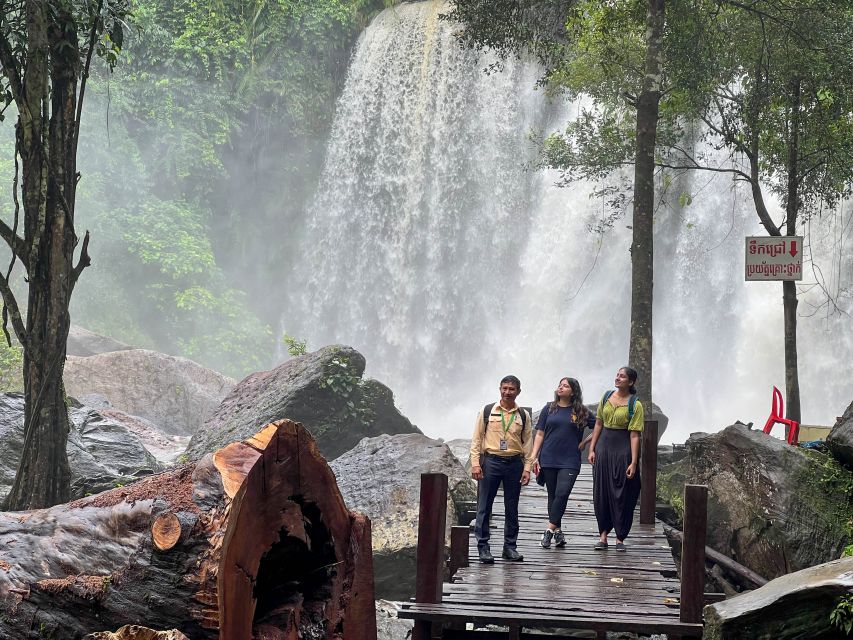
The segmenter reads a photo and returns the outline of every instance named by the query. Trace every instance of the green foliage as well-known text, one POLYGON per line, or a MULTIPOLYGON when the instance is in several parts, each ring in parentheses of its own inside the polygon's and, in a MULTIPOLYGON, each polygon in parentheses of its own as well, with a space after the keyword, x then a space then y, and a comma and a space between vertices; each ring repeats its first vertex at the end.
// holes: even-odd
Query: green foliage
POLYGON ((853 632, 853 595, 847 594, 839 597, 833 610, 830 614, 830 621, 835 627, 848 636, 853 632))
POLYGON ((3 340, 0 344, 0 392, 23 391, 22 369, 23 361, 23 352, 19 345, 15 342, 10 346, 3 340))
POLYGON ((842 553, 842 557, 848 557, 853 556, 853 544, 850 544, 845 547, 842 553))
MULTIPOLYGON (((89 85, 89 105, 80 142, 79 221, 92 230, 92 266, 78 285, 73 303, 74 322, 128 343, 184 355, 235 377, 268 366, 276 345, 271 326, 279 321, 280 301, 266 294, 289 268, 291 223, 301 214, 320 169, 324 144, 354 38, 370 17, 389 3, 383 0, 228 0, 212 4, 198 0, 141 0, 135 4, 133 30, 123 34, 123 61, 111 75, 105 65, 95 69, 89 85), (251 274, 255 287, 246 288, 244 274, 251 274)), ((0 180, 11 182, 12 166, 0 137, 0 180)), ((10 214, 7 201, 0 199, 0 215, 10 214)))
POLYGON ((333 358, 325 367, 324 376, 320 383, 321 388, 328 389, 338 395, 352 400, 353 392, 358 388, 361 381, 360 377, 354 373, 350 362, 346 357, 338 356, 333 358))
POLYGON ((806 454, 813 462, 810 474, 800 480, 800 484, 811 489, 808 499, 818 505, 817 511, 838 534, 846 542, 853 542, 853 474, 839 463, 832 455, 815 450, 805 450, 806 454))
POLYGON ((305 340, 301 340, 286 333, 282 337, 282 341, 287 347, 288 353, 293 357, 304 355, 307 353, 307 344, 305 340))
POLYGON ((566 35, 566 16, 574 0, 560 0, 549 2, 538 0, 456 0, 451 11, 442 17, 463 24, 457 35, 462 43, 472 48, 495 51, 501 56, 520 56, 526 53, 534 55, 548 69, 552 68, 555 62, 563 58, 568 41, 566 35))
POLYGON ((341 398, 345 404, 344 413, 349 420, 360 423, 368 423, 374 418, 368 400, 368 386, 362 378, 356 373, 349 360, 342 356, 335 356, 325 366, 324 375, 320 382, 320 387, 328 390, 341 398))

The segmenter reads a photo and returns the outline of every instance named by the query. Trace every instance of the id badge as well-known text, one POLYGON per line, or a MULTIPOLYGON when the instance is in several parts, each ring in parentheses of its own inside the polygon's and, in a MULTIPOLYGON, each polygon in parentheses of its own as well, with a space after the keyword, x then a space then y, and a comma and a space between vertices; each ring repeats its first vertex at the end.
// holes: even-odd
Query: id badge
POLYGON ((508 449, 508 442, 509 441, 501 439, 503 440, 500 440, 500 450, 503 451, 507 451, 508 449))

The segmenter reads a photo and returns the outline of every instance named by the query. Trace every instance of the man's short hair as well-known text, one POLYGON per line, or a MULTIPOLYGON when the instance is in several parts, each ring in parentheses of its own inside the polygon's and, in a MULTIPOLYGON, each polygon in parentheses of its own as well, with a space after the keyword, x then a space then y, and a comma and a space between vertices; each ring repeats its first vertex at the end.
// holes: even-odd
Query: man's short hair
POLYGON ((521 391, 521 384, 519 378, 513 375, 508 375, 501 379, 500 384, 502 385, 506 383, 510 383, 514 385, 517 390, 521 391))

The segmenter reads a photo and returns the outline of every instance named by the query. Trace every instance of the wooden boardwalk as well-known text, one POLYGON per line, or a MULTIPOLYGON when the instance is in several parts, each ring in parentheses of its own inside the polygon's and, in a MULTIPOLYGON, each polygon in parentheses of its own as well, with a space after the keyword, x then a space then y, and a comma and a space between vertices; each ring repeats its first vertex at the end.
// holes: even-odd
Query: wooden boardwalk
POLYGON ((473 531, 469 537, 468 566, 457 570, 450 583, 443 583, 441 603, 402 603, 399 617, 444 624, 458 630, 447 634, 462 638, 465 623, 502 625, 510 627, 510 638, 518 637, 522 629, 559 628, 596 631, 601 636, 607 631, 627 631, 701 637, 702 625, 679 622, 680 583, 676 577, 676 568, 661 522, 645 525, 639 524, 639 508, 624 553, 614 551, 615 539, 611 533, 609 551, 594 551, 593 546, 597 539, 597 527, 592 504, 592 484, 591 467, 584 465, 572 493, 562 525, 568 544, 562 548, 542 549, 539 541, 547 520, 546 491, 533 482, 521 491, 518 551, 524 555, 524 562, 508 562, 500 559, 503 531, 503 503, 501 494, 497 496, 492 523, 492 551, 496 559, 495 565, 479 563, 473 531))

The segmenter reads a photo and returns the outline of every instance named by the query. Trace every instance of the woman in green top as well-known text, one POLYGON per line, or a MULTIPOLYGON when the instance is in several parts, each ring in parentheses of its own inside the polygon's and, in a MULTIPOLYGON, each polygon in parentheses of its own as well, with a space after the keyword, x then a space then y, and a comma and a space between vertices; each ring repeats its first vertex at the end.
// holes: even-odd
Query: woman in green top
POLYGON ((640 493, 640 477, 638 465, 640 438, 644 423, 644 412, 642 404, 635 398, 637 372, 629 367, 623 367, 617 372, 615 383, 616 390, 606 392, 599 404, 588 458, 593 467, 593 501, 600 537, 594 548, 605 551, 608 547, 607 537, 611 530, 615 530, 616 540, 615 550, 625 552, 624 540, 630 532, 634 512, 640 493))

